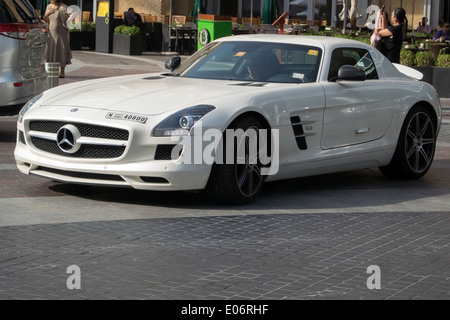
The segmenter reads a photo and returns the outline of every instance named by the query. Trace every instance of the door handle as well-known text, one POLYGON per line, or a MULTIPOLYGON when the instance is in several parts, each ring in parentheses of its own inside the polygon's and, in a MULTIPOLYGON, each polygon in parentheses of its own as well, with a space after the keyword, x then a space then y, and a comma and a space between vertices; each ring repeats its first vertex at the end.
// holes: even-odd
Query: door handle
POLYGON ((359 134, 366 133, 371 129, 367 128, 361 128, 356 130, 355 129, 355 134, 359 134))

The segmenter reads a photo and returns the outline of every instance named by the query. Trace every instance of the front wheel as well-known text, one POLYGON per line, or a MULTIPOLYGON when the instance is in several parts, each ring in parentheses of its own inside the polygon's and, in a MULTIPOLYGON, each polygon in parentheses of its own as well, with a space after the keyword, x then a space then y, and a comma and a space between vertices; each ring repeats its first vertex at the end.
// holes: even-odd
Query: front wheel
POLYGON ((417 179, 425 175, 431 166, 434 156, 436 144, 436 131, 434 119, 431 112, 426 108, 422 106, 416 106, 408 114, 403 124, 395 152, 391 161, 388 165, 380 168, 382 173, 389 177, 404 179, 417 179))
POLYGON ((268 144, 266 138, 268 136, 260 131, 263 127, 262 123, 256 118, 251 117, 237 119, 227 130, 231 130, 234 134, 232 139, 227 140, 228 134, 224 134, 224 153, 223 158, 220 164, 215 163, 213 167, 207 188, 208 193, 213 195, 218 201, 230 204, 248 204, 254 200, 261 190, 265 177, 261 172, 262 165, 260 158, 262 152, 267 152, 268 144), (261 144, 261 139, 265 140, 261 144))

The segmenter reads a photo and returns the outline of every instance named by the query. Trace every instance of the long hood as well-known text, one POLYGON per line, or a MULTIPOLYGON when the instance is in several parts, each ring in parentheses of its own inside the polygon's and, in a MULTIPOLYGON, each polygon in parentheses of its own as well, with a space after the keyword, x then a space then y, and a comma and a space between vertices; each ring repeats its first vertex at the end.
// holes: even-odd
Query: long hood
POLYGON ((206 103, 211 103, 216 99, 233 94, 243 93, 256 89, 238 82, 183 78, 179 77, 163 76, 156 74, 118 77, 76 83, 54 88, 47 91, 41 104, 47 106, 56 106, 83 107, 115 111, 126 111, 149 115, 154 115, 180 108, 206 103))

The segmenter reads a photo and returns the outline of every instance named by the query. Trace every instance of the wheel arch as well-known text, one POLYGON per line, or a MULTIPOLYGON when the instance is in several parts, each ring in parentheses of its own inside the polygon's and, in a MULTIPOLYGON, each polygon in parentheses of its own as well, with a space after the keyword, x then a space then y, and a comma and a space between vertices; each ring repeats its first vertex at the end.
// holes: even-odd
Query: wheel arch
POLYGON ((236 122, 243 118, 248 117, 253 117, 260 121, 263 125, 265 130, 266 129, 271 129, 271 126, 269 122, 266 117, 262 114, 256 111, 247 111, 245 112, 240 114, 234 118, 228 126, 229 127, 233 125, 236 122))
POLYGON ((433 116, 433 120, 436 131, 438 130, 438 114, 437 114, 435 109, 431 103, 427 101, 423 100, 417 102, 408 110, 408 114, 413 108, 420 106, 422 106, 426 108, 430 111, 432 116, 433 116))

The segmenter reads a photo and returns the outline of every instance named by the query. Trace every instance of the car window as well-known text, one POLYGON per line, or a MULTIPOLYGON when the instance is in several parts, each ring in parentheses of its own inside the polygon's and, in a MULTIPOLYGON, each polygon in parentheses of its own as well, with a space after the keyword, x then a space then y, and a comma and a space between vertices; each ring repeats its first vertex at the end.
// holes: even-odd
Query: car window
POLYGON ((318 69, 322 52, 320 48, 310 46, 287 44, 260 42, 247 42, 232 41, 228 42, 219 42, 211 43, 199 52, 195 54, 176 70, 177 75, 192 78, 255 81, 291 83, 297 83, 312 82, 316 81, 318 69))
POLYGON ((338 48, 333 51, 330 63, 330 67, 328 75, 328 80, 329 80, 337 76, 339 68, 344 65, 350 65, 355 66, 359 68, 364 71, 367 80, 378 79, 378 75, 375 66, 374 62, 368 51, 364 49, 352 48, 338 48))
POLYGON ((0 3, 0 23, 39 23, 40 20, 35 10, 28 0, 2 0, 0 3))

